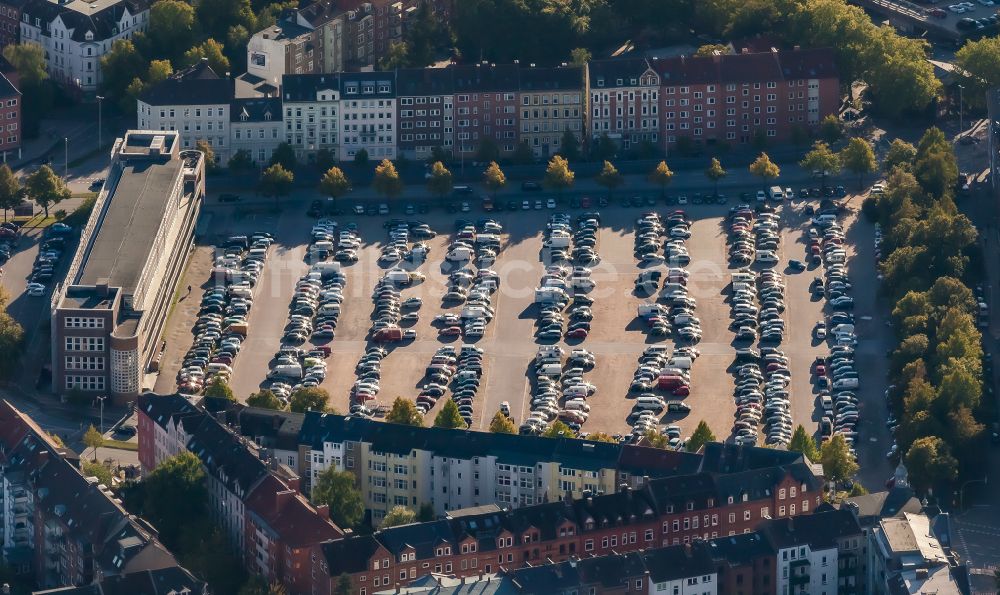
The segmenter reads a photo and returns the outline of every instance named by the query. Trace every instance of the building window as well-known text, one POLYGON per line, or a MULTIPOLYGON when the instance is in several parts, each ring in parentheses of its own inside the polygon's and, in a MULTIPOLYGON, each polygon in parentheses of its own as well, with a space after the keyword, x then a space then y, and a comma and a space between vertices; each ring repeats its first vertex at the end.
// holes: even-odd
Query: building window
POLYGON ((65 328, 104 328, 104 318, 96 317, 64 317, 64 324, 65 328))
POLYGON ((85 376, 67 375, 65 378, 65 388, 69 390, 74 388, 85 391, 100 391, 105 389, 105 380, 103 376, 85 376))
POLYGON ((65 337, 65 351, 104 351, 104 338, 100 337, 65 337))

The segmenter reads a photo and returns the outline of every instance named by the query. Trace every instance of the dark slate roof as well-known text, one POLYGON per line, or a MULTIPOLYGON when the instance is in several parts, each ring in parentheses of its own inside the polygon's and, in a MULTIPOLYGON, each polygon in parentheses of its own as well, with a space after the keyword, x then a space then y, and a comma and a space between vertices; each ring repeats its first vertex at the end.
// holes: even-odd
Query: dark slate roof
POLYGON ((434 556, 434 547, 441 544, 453 545, 456 541, 455 535, 448 520, 443 519, 427 522, 396 526, 379 531, 377 535, 377 539, 381 545, 394 555, 398 555, 409 547, 414 549, 418 559, 426 559, 434 556))
POLYGON ((366 570, 371 556, 381 547, 372 535, 364 535, 326 542, 320 546, 321 552, 327 562, 329 576, 336 577, 343 573, 351 574, 366 570))
POLYGON ((166 427, 167 423, 176 416, 178 417, 189 416, 201 417, 205 414, 184 397, 178 394, 160 395, 150 392, 141 394, 138 398, 136 406, 140 410, 155 423, 161 427, 166 427))
POLYGON ((629 525, 655 517, 659 513, 655 499, 654 492, 650 490, 636 491, 629 489, 614 493, 583 498, 572 501, 572 506, 576 520, 579 524, 581 532, 586 532, 587 521, 593 521, 594 531, 609 527, 629 525))
POLYGON ((328 22, 345 11, 336 0, 316 0, 316 1, 300 3, 298 10, 299 15, 316 28, 328 22))
POLYGON ((903 512, 918 513, 923 509, 919 500, 915 498, 913 491, 908 487, 893 487, 891 490, 847 498, 840 507, 852 510, 862 524, 874 525, 882 518, 902 516, 903 512))
POLYGON ((326 89, 340 92, 340 74, 288 74, 282 76, 282 91, 284 100, 294 102, 315 101, 317 92, 326 89))
POLYGON ((235 83, 230 77, 223 78, 213 71, 205 59, 198 63, 173 75, 165 80, 145 91, 140 96, 140 100, 153 106, 172 105, 209 105, 228 104, 233 100, 235 93, 235 83))
POLYGON ((745 494, 749 500, 766 499, 772 496, 771 489, 781 481, 786 474, 791 475, 797 482, 806 484, 808 490, 818 489, 822 484, 821 480, 812 473, 808 465, 801 463, 753 469, 745 471, 717 475, 716 480, 719 495, 724 498, 732 497, 736 501, 740 501, 745 494))
POLYGON ((721 83, 744 83, 809 78, 828 78, 838 76, 833 50, 829 49, 820 49, 731 54, 718 56, 694 57, 683 56, 653 60, 654 69, 660 74, 663 85, 721 83))
POLYGON ((257 122, 282 121, 282 108, 281 99, 276 97, 268 97, 266 98, 240 98, 233 101, 230 111, 230 121, 235 122, 257 122))
POLYGON ((577 587, 584 584, 583 578, 580 573, 578 565, 574 563, 565 562, 561 563, 515 569, 511 574, 516 587, 523 593, 534 595, 561 593, 573 587, 577 587))
MULTIPOLYGON (((33 21, 36 17, 47 23, 54 21, 57 17, 61 18, 67 29, 72 30, 71 36, 74 41, 86 42, 85 34, 89 31, 94 33, 93 44, 112 37, 117 26, 127 10, 130 15, 136 15, 148 9, 150 4, 147 0, 75 0, 65 3, 52 2, 48 0, 27 0, 22 10, 33 21)), ((42 35, 49 36, 49 32, 42 26, 42 35)))
POLYGON ((638 79, 653 67, 647 58, 638 58, 630 57, 624 58, 601 60, 592 60, 587 64, 591 89, 603 88, 632 87, 638 86, 638 79), (599 85, 599 81, 603 81, 603 85, 599 85), (617 83, 620 78, 622 83, 617 83), (634 84, 631 79, 635 79, 634 84))
POLYGON ((182 592, 190 593, 190 595, 208 595, 209 591, 206 583, 197 579, 182 567, 173 567, 163 569, 131 573, 126 575, 105 577, 93 584, 78 587, 64 588, 35 592, 35 595, 175 595, 182 592))
POLYGON ((713 539, 708 542, 708 553, 716 563, 726 563, 732 566, 739 566, 750 563, 759 558, 774 555, 775 551, 771 544, 758 532, 754 532, 713 539))
POLYGON ((683 545, 647 550, 643 555, 645 566, 650 571, 650 580, 655 583, 671 581, 694 576, 701 576, 713 573, 715 569, 709 545, 703 541, 696 541, 689 546, 683 545))
POLYGON ((584 83, 584 71, 582 66, 566 66, 562 67, 529 67, 520 69, 520 91, 539 92, 565 90, 582 90, 584 83))
POLYGON ((20 96, 21 94, 14 84, 0 70, 0 98, 7 98, 15 96, 20 96))
POLYGON ((634 476, 662 477, 675 474, 691 474, 697 472, 702 462, 702 456, 697 453, 669 450, 626 444, 621 447, 621 453, 619 459, 619 470, 628 472, 634 476))
POLYGON ((265 463, 259 459, 249 445, 220 424, 213 418, 206 415, 192 432, 192 436, 187 445, 188 450, 197 455, 211 475, 224 483, 227 489, 241 497, 245 498, 258 481, 269 474, 265 463))
POLYGON ((851 512, 845 509, 770 520, 764 523, 760 530, 777 550, 800 545, 808 544, 814 549, 828 549, 836 546, 838 538, 861 535, 862 531, 857 520, 851 512))
POLYGON ((766 448, 745 446, 715 442, 704 444, 701 471, 719 473, 731 473, 804 461, 802 454, 797 452, 766 448))
POLYGON ((658 513, 662 514, 666 512, 668 506, 672 506, 675 511, 683 510, 688 502, 693 502, 695 510, 708 508, 708 500, 719 500, 718 490, 711 474, 703 473, 690 475, 685 475, 652 480, 644 487, 652 496, 658 508, 658 513))

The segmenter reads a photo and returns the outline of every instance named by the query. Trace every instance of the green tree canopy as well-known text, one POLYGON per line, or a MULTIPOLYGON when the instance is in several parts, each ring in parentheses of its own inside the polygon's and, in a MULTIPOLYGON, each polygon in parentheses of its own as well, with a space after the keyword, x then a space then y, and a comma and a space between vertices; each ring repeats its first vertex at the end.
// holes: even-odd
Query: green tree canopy
POLYGON ((705 176, 713 183, 714 189, 714 194, 718 197, 718 184, 720 180, 724 178, 727 174, 726 170, 722 167, 720 162, 717 158, 713 157, 708 168, 704 172, 705 176))
POLYGON ((955 64, 957 68, 953 71, 960 83, 965 87, 964 100, 968 107, 979 108, 985 107, 984 100, 988 91, 1000 85, 1000 37, 985 36, 977 40, 967 40, 963 47, 955 54, 955 64))
POLYGON ((780 168, 775 164, 771 160, 767 154, 762 152, 749 167, 750 174, 761 179, 764 187, 766 187, 769 180, 777 178, 780 174, 780 168))
POLYGON ((101 88, 105 96, 114 98, 121 97, 128 97, 126 90, 132 81, 146 73, 148 66, 146 61, 136 48, 133 42, 127 39, 120 39, 113 42, 110 51, 100 58, 102 77, 101 88))
POLYGON ((697 426, 692 435, 687 442, 686 448, 688 452, 698 452, 706 443, 717 441, 716 437, 706 422, 702 419, 697 426))
POLYGON ((878 165, 872 145, 865 139, 858 137, 852 137, 848 142, 847 146, 840 152, 839 158, 843 167, 849 171, 858 175, 859 191, 863 186, 864 175, 877 171, 878 165))
POLYGON ((184 451, 176 456, 166 459, 155 468, 144 481, 144 499, 143 508, 144 516, 158 529, 160 538, 168 547, 175 549, 181 528, 197 519, 201 519, 205 515, 208 495, 205 483, 205 474, 200 460, 192 452, 184 451))
POLYGON ((385 515, 380 526, 383 529, 396 526, 410 524, 416 522, 417 516, 414 511, 404 506, 396 505, 385 515))
POLYGON ((302 413, 309 411, 316 411, 323 412, 327 410, 327 405, 329 401, 329 393, 324 389, 317 387, 311 387, 307 388, 302 388, 292 393, 289 402, 289 410, 293 412, 302 413))
POLYGON ((543 182, 544 187, 559 193, 569 188, 573 185, 575 178, 575 174, 570 170, 568 160, 561 155, 556 155, 551 158, 548 164, 543 182))
POLYGON ((807 171, 812 171, 814 175, 818 172, 821 177, 823 186, 826 187, 826 177, 829 175, 836 175, 841 170, 841 164, 840 159, 836 153, 832 152, 829 146, 824 141, 817 141, 800 162, 800 166, 807 171))
POLYGON ((24 331, 22 327, 7 311, 7 305, 9 301, 9 294, 5 287, 0 286, 0 379, 9 379, 17 368, 18 361, 23 353, 24 331))
POLYGON ((207 171, 215 171, 218 166, 216 160, 216 156, 212 147, 207 141, 203 139, 196 141, 195 149, 202 152, 205 157, 205 166, 207 171))
POLYGON ((910 143, 900 138, 896 138, 891 143, 883 162, 883 169, 887 172, 898 166, 902 166, 908 168, 912 165, 916 157, 916 147, 910 143))
POLYGON ((451 429, 455 429, 466 428, 468 425, 460 414, 458 407, 454 400, 448 399, 444 404, 441 410, 435 418, 434 423, 435 427, 451 429))
POLYGON ((27 197, 43 208, 47 219, 49 213, 49 208, 71 197, 71 192, 62 179, 47 165, 42 165, 25 179, 24 188, 27 197))
POLYGON ((265 169, 258 184, 258 190, 262 195, 274 197, 277 204, 278 198, 287 195, 290 191, 294 180, 294 176, 292 172, 287 170, 280 164, 274 164, 265 169))
POLYGON ((113 475, 110 469, 99 462, 94 461, 92 462, 81 462, 81 472, 84 476, 97 478, 98 482, 109 488, 113 488, 113 475))
POLYGON ((389 412, 386 416, 386 422, 419 427, 423 427, 423 416, 412 401, 403 397, 396 397, 389 412))
POLYGON ((364 518, 364 504, 361 492, 355 485, 355 475, 349 471, 338 471, 332 467, 323 471, 317 478, 311 493, 312 501, 318 505, 328 505, 331 519, 340 527, 357 527, 364 518))
POLYGON ((85 446, 92 449, 93 460, 97 462, 97 449, 103 446, 104 442, 102 434, 91 424, 83 437, 83 442, 85 446))
POLYGON ((500 159, 500 147, 496 140, 491 136, 483 136, 479 142, 476 154, 476 160, 480 162, 495 162, 500 159))
POLYGON ((259 391, 251 394, 247 399, 246 403, 248 406, 274 410, 284 410, 284 405, 272 391, 267 389, 262 389, 259 391))
POLYGON ((20 84, 26 86, 37 86, 49 78, 44 53, 41 45, 25 43, 26 44, 11 44, 3 47, 3 56, 16 70, 20 84))
POLYGON ((501 412, 497 411, 492 419, 488 430, 493 433, 515 434, 517 433, 517 429, 514 423, 505 415, 501 412))
POLYGON ((671 183, 674 174, 669 168, 665 161, 660 161, 660 162, 649 175, 649 181, 661 187, 661 196, 665 191, 666 187, 671 183))
POLYGON ((820 457, 814 438, 806 430, 800 423, 795 429, 788 446, 789 451, 799 452, 806 456, 810 461, 815 462, 819 461, 820 457))
POLYGON ((560 149, 559 154, 567 160, 578 160, 580 157, 580 142, 576 135, 571 130, 567 129, 563 134, 560 141, 560 149))
POLYGON ((624 176, 620 173, 610 161, 605 160, 601 171, 594 181, 599 185, 607 189, 610 196, 613 191, 625 182, 624 176))
POLYGON ((924 493, 929 489, 952 481, 956 478, 958 469, 958 461, 951 455, 951 451, 947 444, 938 436, 927 436, 915 440, 906 453, 905 462, 910 483, 918 493, 924 493))
POLYGON ((834 114, 828 114, 820 121, 820 134, 827 143, 834 144, 843 137, 843 125, 839 118, 834 114))
POLYGON ((564 423, 557 420, 541 434, 543 437, 552 438, 561 438, 559 437, 572 438, 576 436, 575 432, 564 423))
POLYGON ((6 222, 7 216, 7 211, 16 207, 20 204, 24 197, 24 193, 18 179, 7 164, 2 164, 0 167, 0 206, 4 211, 4 219, 6 222))
POLYGON ((233 392, 227 381, 221 377, 216 376, 206 387, 204 393, 206 397, 224 398, 232 401, 236 400, 233 392))
POLYGON ((373 187, 376 192, 390 199, 394 198, 401 194, 403 189, 403 183, 393 163, 387 159, 383 159, 375 169, 375 176, 373 182, 373 187))
POLYGON ((427 182, 428 190, 442 198, 449 194, 453 188, 453 178, 452 174, 441 161, 437 161, 432 164, 430 171, 431 176, 427 182))
POLYGON ((341 169, 335 166, 328 169, 323 176, 320 182, 320 192, 334 199, 339 198, 351 190, 351 185, 350 181, 341 169))
POLYGON ((195 31, 195 9, 191 4, 178 0, 159 0, 150 7, 149 27, 146 33, 152 47, 161 55, 169 60, 176 61, 182 56, 181 52, 193 45, 195 31))
POLYGON ((506 185, 506 178, 504 173, 499 166, 496 161, 491 161, 484 172, 483 177, 483 183, 493 194, 494 198, 499 190, 503 189, 506 185))
POLYGON ((522 165, 531 164, 534 160, 534 153, 531 147, 526 141, 521 141, 517 146, 512 156, 512 160, 515 164, 522 165))
POLYGON ((824 443, 820 450, 820 460, 827 480, 838 483, 851 478, 858 471, 858 466, 842 434, 835 434, 832 438, 824 443))
POLYGON ((666 449, 669 447, 669 439, 655 430, 648 430, 643 436, 642 444, 653 448, 666 449))
POLYGON ((254 162, 249 151, 245 149, 239 149, 230 158, 227 165, 230 171, 236 173, 250 171, 254 166, 254 162))

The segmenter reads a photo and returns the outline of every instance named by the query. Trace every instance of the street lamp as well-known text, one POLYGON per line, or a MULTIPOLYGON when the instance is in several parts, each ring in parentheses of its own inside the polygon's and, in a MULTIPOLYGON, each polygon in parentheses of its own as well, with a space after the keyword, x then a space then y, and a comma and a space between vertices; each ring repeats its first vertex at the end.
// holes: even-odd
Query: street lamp
POLYGON ((98 396, 97 399, 100 405, 100 431, 103 436, 103 415, 104 401, 109 397, 105 396, 98 396))
POLYGON ((98 138, 98 146, 99 150, 103 145, 102 140, 102 110, 104 97, 97 94, 96 98, 98 102, 99 110, 99 115, 98 138))
POLYGON ((958 86, 960 98, 960 107, 959 111, 960 121, 960 136, 964 129, 964 111, 963 107, 964 99, 963 90, 964 92, 964 86, 960 84, 958 86))
POLYGON ((68 177, 68 137, 64 137, 64 179, 68 177))

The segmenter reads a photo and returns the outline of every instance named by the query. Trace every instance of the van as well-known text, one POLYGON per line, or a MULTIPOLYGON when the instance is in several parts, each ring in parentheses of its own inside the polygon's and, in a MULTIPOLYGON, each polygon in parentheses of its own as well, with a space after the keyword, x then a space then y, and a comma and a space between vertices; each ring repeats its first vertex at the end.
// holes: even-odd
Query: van
POLYGON ((784 200, 784 193, 781 187, 777 186, 773 186, 769 188, 768 194, 771 200, 779 201, 784 200))
POLYGON ((646 410, 659 412, 663 410, 665 406, 664 401, 658 397, 640 397, 636 399, 635 409, 646 410))
POLYGON ((538 368, 537 374, 543 376, 552 376, 557 377, 562 374, 562 366, 559 364, 543 364, 538 368))
POLYGON ((668 364, 670 367, 674 367, 683 369, 688 370, 692 367, 693 362, 690 357, 680 357, 676 356, 672 357, 668 364))
POLYGON ((859 386, 859 378, 843 378, 835 381, 834 380, 833 387, 834 390, 844 390, 857 389, 859 386))
POLYGON ((282 364, 274 367, 269 374, 270 377, 283 377, 297 379, 301 379, 303 371, 301 366, 297 364, 282 364))
POLYGON ((667 403, 667 413, 685 413, 690 412, 691 408, 685 403, 678 401, 671 401, 667 403))
POLYGON ((567 410, 577 410, 586 412, 590 412, 590 405, 585 402, 587 401, 580 399, 570 399, 565 402, 564 408, 567 410))

